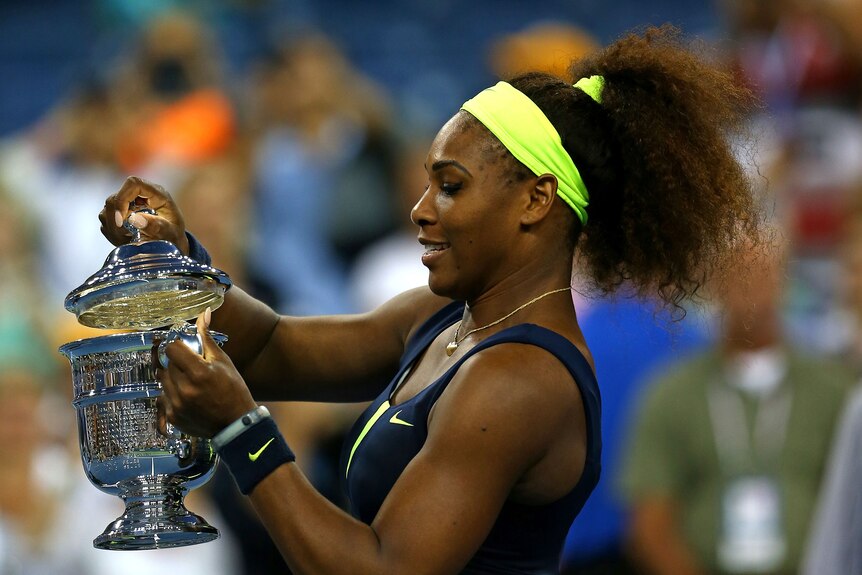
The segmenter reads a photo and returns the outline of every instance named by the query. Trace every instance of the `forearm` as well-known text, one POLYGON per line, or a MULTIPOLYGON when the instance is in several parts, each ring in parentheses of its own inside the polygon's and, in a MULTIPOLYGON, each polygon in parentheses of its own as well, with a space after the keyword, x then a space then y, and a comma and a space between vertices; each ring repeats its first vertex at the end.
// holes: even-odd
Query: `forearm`
POLYGON ((225 329, 230 339, 224 348, 243 376, 256 399, 339 402, 356 402, 374 399, 396 370, 407 341, 414 330, 449 301, 435 296, 424 288, 402 294, 371 313, 337 316, 299 317, 279 316, 269 308, 236 288, 231 288, 221 309, 213 315, 213 329, 225 329))
POLYGON ((240 492, 248 496, 271 536, 295 573, 381 573, 380 564, 379 542, 371 527, 353 519, 320 495, 304 476, 295 462, 295 455, 285 441, 266 408, 259 405, 229 424, 213 437, 212 444, 230 471, 240 492))
MULTIPOLYGON (((374 397, 385 380, 384 373, 391 375, 396 365, 393 361, 374 361, 374 354, 367 354, 361 362, 356 354, 346 353, 358 346, 345 345, 345 340, 351 337, 342 327, 349 320, 338 317, 298 318, 280 316, 266 305, 234 286, 226 295, 224 305, 212 315, 211 329, 228 334, 229 339, 224 348, 257 400, 326 401, 346 402, 367 400, 374 397)), ((396 357, 399 352, 395 351, 391 357, 396 357)))
POLYGON ((225 295, 224 304, 213 313, 210 329, 227 334, 228 339, 223 348, 241 373, 255 360, 266 346, 279 320, 279 315, 267 305, 252 297, 237 286, 232 286, 225 295))
POLYGON ((336 316, 310 318, 281 317, 267 345, 241 373, 258 400, 281 400, 337 403, 369 401, 377 396, 397 369, 397 361, 403 350, 403 342, 393 339, 390 346, 394 349, 387 355, 376 353, 374 348, 367 349, 361 339, 362 329, 353 325, 352 318, 336 316))
POLYGON ((673 510, 670 502, 643 503, 633 512, 630 542, 631 553, 638 564, 646 568, 647 572, 654 575, 704 575, 704 571, 680 534, 673 510))
POLYGON ((287 464, 280 467, 259 484, 251 493, 250 499, 257 513, 291 569, 295 574, 334 575, 338 574, 353 575, 410 572, 410 568, 399 572, 396 566, 386 560, 381 543, 371 527, 351 517, 327 500, 314 489, 295 464, 287 464))

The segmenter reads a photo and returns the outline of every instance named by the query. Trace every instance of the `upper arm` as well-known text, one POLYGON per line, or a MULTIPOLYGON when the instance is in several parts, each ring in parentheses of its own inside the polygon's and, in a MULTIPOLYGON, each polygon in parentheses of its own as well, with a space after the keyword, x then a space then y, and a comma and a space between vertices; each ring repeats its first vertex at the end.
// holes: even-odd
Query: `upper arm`
POLYGON ((409 337, 427 318, 451 301, 434 295, 426 288, 417 288, 395 297, 386 304, 368 313, 354 315, 307 317, 270 316, 268 332, 263 334, 267 321, 261 321, 259 348, 240 369, 256 396, 277 399, 321 401, 360 401, 373 398, 395 370, 409 337))
MULTIPOLYGON (((556 443, 574 436, 575 450, 586 449, 585 429, 576 420, 583 419, 583 409, 578 389, 562 365, 544 370, 531 361, 524 361, 524 354, 547 354, 531 346, 503 344, 488 349, 466 361, 437 403, 429 423, 428 437, 422 449, 405 469, 385 500, 372 524, 381 542, 381 551, 387 565, 401 566, 411 573, 456 573, 473 555, 491 530, 503 505, 526 474, 557 448, 556 443), (560 379, 560 369, 566 376, 560 379)), ((540 365, 556 362, 548 356, 540 365)))

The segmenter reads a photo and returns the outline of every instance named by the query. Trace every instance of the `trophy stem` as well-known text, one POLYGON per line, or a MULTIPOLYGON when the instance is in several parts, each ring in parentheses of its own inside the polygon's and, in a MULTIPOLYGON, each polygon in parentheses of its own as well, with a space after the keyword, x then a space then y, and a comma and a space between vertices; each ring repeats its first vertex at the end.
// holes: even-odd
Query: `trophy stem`
POLYGON ((117 483, 119 494, 126 506, 125 512, 108 526, 93 542, 96 548, 115 550, 140 550, 178 547, 207 542, 219 537, 218 530, 207 523, 205 519, 187 510, 182 501, 187 490, 177 480, 166 475, 140 476, 117 483))

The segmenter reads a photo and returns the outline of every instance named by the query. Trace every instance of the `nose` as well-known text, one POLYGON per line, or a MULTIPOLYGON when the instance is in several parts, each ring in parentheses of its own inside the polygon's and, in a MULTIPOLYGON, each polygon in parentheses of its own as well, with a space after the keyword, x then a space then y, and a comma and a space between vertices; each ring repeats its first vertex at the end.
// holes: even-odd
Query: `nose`
POLYGON ((410 213, 411 221, 416 225, 420 227, 429 225, 434 222, 436 217, 431 198, 431 191, 429 186, 422 195, 416 204, 412 208, 410 213))

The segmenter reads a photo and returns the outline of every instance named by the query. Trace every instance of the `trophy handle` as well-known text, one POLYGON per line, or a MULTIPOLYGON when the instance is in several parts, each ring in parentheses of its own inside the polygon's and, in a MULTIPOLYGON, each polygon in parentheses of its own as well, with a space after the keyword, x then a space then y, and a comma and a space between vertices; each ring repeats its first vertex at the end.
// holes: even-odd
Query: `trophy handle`
POLYGON ((169 423, 167 423, 167 435, 166 448, 180 460, 185 460, 190 456, 192 446, 190 440, 184 437, 181 430, 169 423))
POLYGON ((175 341, 180 340, 197 354, 203 355, 203 343, 200 335, 192 325, 185 323, 178 323, 171 327, 165 337, 159 344, 157 350, 157 356, 159 364, 163 369, 167 369, 169 363, 169 359, 166 354, 166 346, 175 341))

